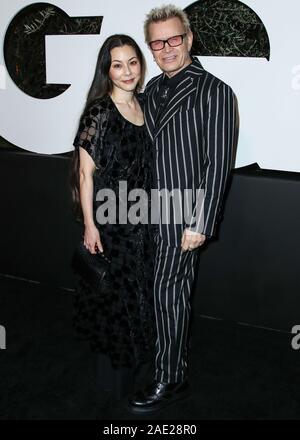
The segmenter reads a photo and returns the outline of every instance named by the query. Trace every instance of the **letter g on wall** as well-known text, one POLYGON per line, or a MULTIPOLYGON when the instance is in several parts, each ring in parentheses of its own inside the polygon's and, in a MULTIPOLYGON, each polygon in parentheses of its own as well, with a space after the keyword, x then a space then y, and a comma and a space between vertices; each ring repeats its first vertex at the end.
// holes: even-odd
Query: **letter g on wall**
MULTIPOLYGON (((78 86, 85 87, 84 82, 85 73, 89 74, 90 63, 85 62, 92 50, 91 36, 99 37, 103 16, 81 16, 71 17, 62 9, 65 2, 67 10, 71 8, 69 2, 62 0, 54 1, 62 7, 48 3, 38 2, 34 3, 26 0, 12 0, 1 5, 0 26, 0 36, 3 46, 3 52, 0 56, 1 73, 0 106, 1 115, 0 122, 0 135, 13 144, 26 150, 50 154, 68 152, 72 147, 73 126, 78 114, 72 117, 71 113, 74 108, 74 92, 78 86), (50 46, 50 55, 46 48, 50 46), (54 45, 52 37, 56 39, 54 45), (61 116, 65 114, 65 121, 61 116), (78 68, 74 69, 77 64, 78 68), (64 97, 60 98, 63 93, 64 97)), ((85 101, 79 97, 81 106, 85 101)), ((98 47, 98 41, 92 41, 98 47)))
POLYGON ((67 35, 90 34, 99 34, 101 27, 102 17, 82 17, 70 18, 66 12, 56 6, 49 3, 33 3, 20 10, 13 18, 8 26, 5 36, 4 45, 4 55, 6 67, 11 78, 17 86, 25 93, 33 97, 43 99, 47 99, 55 97, 64 92, 71 84, 47 84, 46 79, 46 68, 45 35, 67 35))

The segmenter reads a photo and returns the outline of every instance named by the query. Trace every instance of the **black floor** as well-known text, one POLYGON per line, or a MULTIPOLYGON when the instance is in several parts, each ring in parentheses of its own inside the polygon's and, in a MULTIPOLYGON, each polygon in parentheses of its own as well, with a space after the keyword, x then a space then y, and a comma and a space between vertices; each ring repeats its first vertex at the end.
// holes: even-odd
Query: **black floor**
MULTIPOLYGON (((6 349, 0 350, 0 416, 2 420, 76 419, 85 420, 131 420, 140 418, 127 412, 124 399, 116 403, 106 395, 100 395, 95 392, 95 356, 90 351, 86 342, 76 340, 72 335, 71 326, 72 292, 2 276, 0 280, 0 324, 6 328, 6 349)), ((167 409, 159 415, 148 416, 147 420, 174 420, 261 419, 265 420, 300 419, 300 350, 296 351, 291 348, 292 334, 196 316, 193 323, 192 336, 191 373, 192 395, 187 400, 167 409)))

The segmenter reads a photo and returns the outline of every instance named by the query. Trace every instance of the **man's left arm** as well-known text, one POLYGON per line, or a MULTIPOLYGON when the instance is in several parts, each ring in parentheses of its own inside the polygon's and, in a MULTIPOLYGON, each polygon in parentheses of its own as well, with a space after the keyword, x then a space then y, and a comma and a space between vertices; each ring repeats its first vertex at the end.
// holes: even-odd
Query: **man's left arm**
POLYGON ((222 81, 211 93, 209 98, 203 120, 205 158, 204 173, 205 177, 202 184, 198 190, 197 198, 192 217, 192 221, 187 225, 183 235, 182 245, 184 250, 197 247, 203 243, 206 236, 214 236, 216 232, 216 226, 219 210, 224 193, 232 162, 232 158, 234 146, 236 119, 236 112, 235 97, 231 88, 222 81))

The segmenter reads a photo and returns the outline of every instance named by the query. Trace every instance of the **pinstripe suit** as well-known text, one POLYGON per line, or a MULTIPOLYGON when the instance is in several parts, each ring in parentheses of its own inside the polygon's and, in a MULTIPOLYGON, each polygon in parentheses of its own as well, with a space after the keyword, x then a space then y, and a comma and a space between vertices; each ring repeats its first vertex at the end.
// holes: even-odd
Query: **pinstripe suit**
POLYGON ((197 262, 198 250, 183 253, 180 246, 183 230, 188 228, 208 236, 215 235, 218 218, 225 187, 230 170, 232 161, 235 126, 235 99, 231 88, 213 75, 204 70, 197 58, 193 58, 191 64, 185 69, 185 73, 155 125, 155 121, 158 108, 158 97, 163 78, 163 74, 150 80, 145 90, 145 121, 155 149, 154 172, 154 184, 160 190, 164 188, 170 191, 178 188, 182 191, 190 188, 194 194, 191 208, 192 216, 188 222, 173 223, 176 215, 171 205, 170 210, 170 223, 165 225, 160 217, 156 237, 156 255, 154 285, 154 293, 157 331, 156 380, 169 383, 183 381, 187 374, 187 339, 190 311, 190 294, 197 262), (196 189, 203 191, 200 196, 196 197, 196 189))

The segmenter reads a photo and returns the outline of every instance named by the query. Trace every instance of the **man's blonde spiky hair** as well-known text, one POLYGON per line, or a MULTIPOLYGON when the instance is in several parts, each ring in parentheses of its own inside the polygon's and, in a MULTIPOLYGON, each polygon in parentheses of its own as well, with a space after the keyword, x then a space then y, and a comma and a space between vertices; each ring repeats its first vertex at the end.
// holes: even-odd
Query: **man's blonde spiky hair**
POLYGON ((176 17, 179 18, 183 25, 184 29, 186 33, 190 32, 190 23, 187 14, 181 9, 172 4, 162 5, 161 7, 157 7, 150 10, 146 17, 144 24, 144 29, 145 41, 149 44, 149 24, 162 21, 166 21, 167 19, 176 17))

